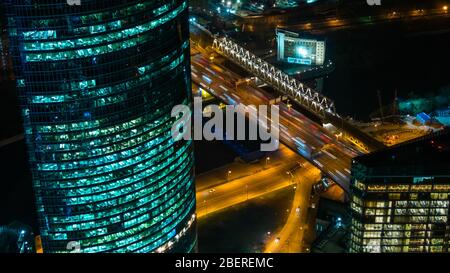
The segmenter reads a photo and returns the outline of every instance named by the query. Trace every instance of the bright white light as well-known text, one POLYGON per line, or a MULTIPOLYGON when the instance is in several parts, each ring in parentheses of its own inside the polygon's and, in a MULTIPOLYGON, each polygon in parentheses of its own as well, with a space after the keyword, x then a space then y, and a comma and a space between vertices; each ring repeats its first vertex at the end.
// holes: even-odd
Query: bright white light
POLYGON ((308 51, 303 47, 298 47, 297 50, 298 54, 302 56, 302 57, 306 57, 308 55, 308 51))

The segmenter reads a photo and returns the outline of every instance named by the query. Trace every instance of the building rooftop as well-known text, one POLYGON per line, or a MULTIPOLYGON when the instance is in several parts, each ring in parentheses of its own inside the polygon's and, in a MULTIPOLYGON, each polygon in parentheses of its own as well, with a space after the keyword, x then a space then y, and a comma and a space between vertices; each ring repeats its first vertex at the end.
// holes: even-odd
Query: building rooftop
POLYGON ((419 175, 424 176, 428 175, 439 176, 450 176, 450 129, 446 129, 430 135, 403 143, 369 154, 355 158, 354 161, 365 167, 369 170, 367 174, 371 176, 386 176, 419 175))

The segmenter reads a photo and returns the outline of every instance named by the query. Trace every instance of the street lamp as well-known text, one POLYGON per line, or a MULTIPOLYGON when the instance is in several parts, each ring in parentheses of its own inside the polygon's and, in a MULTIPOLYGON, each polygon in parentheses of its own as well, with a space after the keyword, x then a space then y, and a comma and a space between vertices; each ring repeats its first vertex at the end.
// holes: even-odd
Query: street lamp
POLYGON ((288 99, 287 101, 287 106, 289 111, 291 111, 292 105, 292 103, 291 105, 288 99))
POLYGON ((295 178, 292 172, 291 171, 287 171, 286 174, 291 176, 291 179, 289 184, 292 185, 290 184, 294 184, 295 178))
POLYGON ((229 181, 231 173, 231 170, 228 170, 227 175, 227 181, 229 181))
POLYGON ((269 161, 270 161, 270 157, 266 157, 265 165, 266 169, 269 161))
POLYGON ((208 214, 207 209, 207 203, 206 199, 204 199, 205 213, 206 216, 208 214))
POLYGON ((286 174, 291 176, 291 182, 290 185, 292 183, 293 177, 292 173, 289 171, 287 171, 286 174))
POLYGON ((245 185, 246 191, 246 199, 248 202, 248 184, 245 185))

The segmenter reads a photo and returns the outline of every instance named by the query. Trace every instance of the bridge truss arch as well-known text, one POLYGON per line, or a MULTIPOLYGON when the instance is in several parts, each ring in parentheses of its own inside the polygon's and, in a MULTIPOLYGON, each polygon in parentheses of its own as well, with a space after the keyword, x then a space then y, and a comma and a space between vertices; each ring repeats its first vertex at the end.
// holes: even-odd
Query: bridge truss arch
POLYGON ((323 117, 330 115, 337 116, 335 105, 332 100, 313 90, 289 75, 253 54, 230 39, 226 37, 215 37, 212 46, 214 50, 235 62, 259 78, 279 91, 289 96, 296 101, 309 110, 323 117))

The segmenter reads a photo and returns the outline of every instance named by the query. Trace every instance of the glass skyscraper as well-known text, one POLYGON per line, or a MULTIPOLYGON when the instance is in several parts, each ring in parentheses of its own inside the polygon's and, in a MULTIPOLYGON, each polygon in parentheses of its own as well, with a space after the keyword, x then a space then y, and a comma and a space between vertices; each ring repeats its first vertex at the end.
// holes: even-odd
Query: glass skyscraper
POLYGON ((170 129, 175 121, 171 116, 172 107, 178 104, 191 105, 188 15, 187 0, 80 0, 81 5, 69 5, 65 0, 4 0, 17 83, 32 174, 44 252, 70 252, 73 246, 79 245, 82 252, 188 252, 193 250, 196 244, 195 193, 193 177, 193 146, 191 141, 173 141, 170 129))

